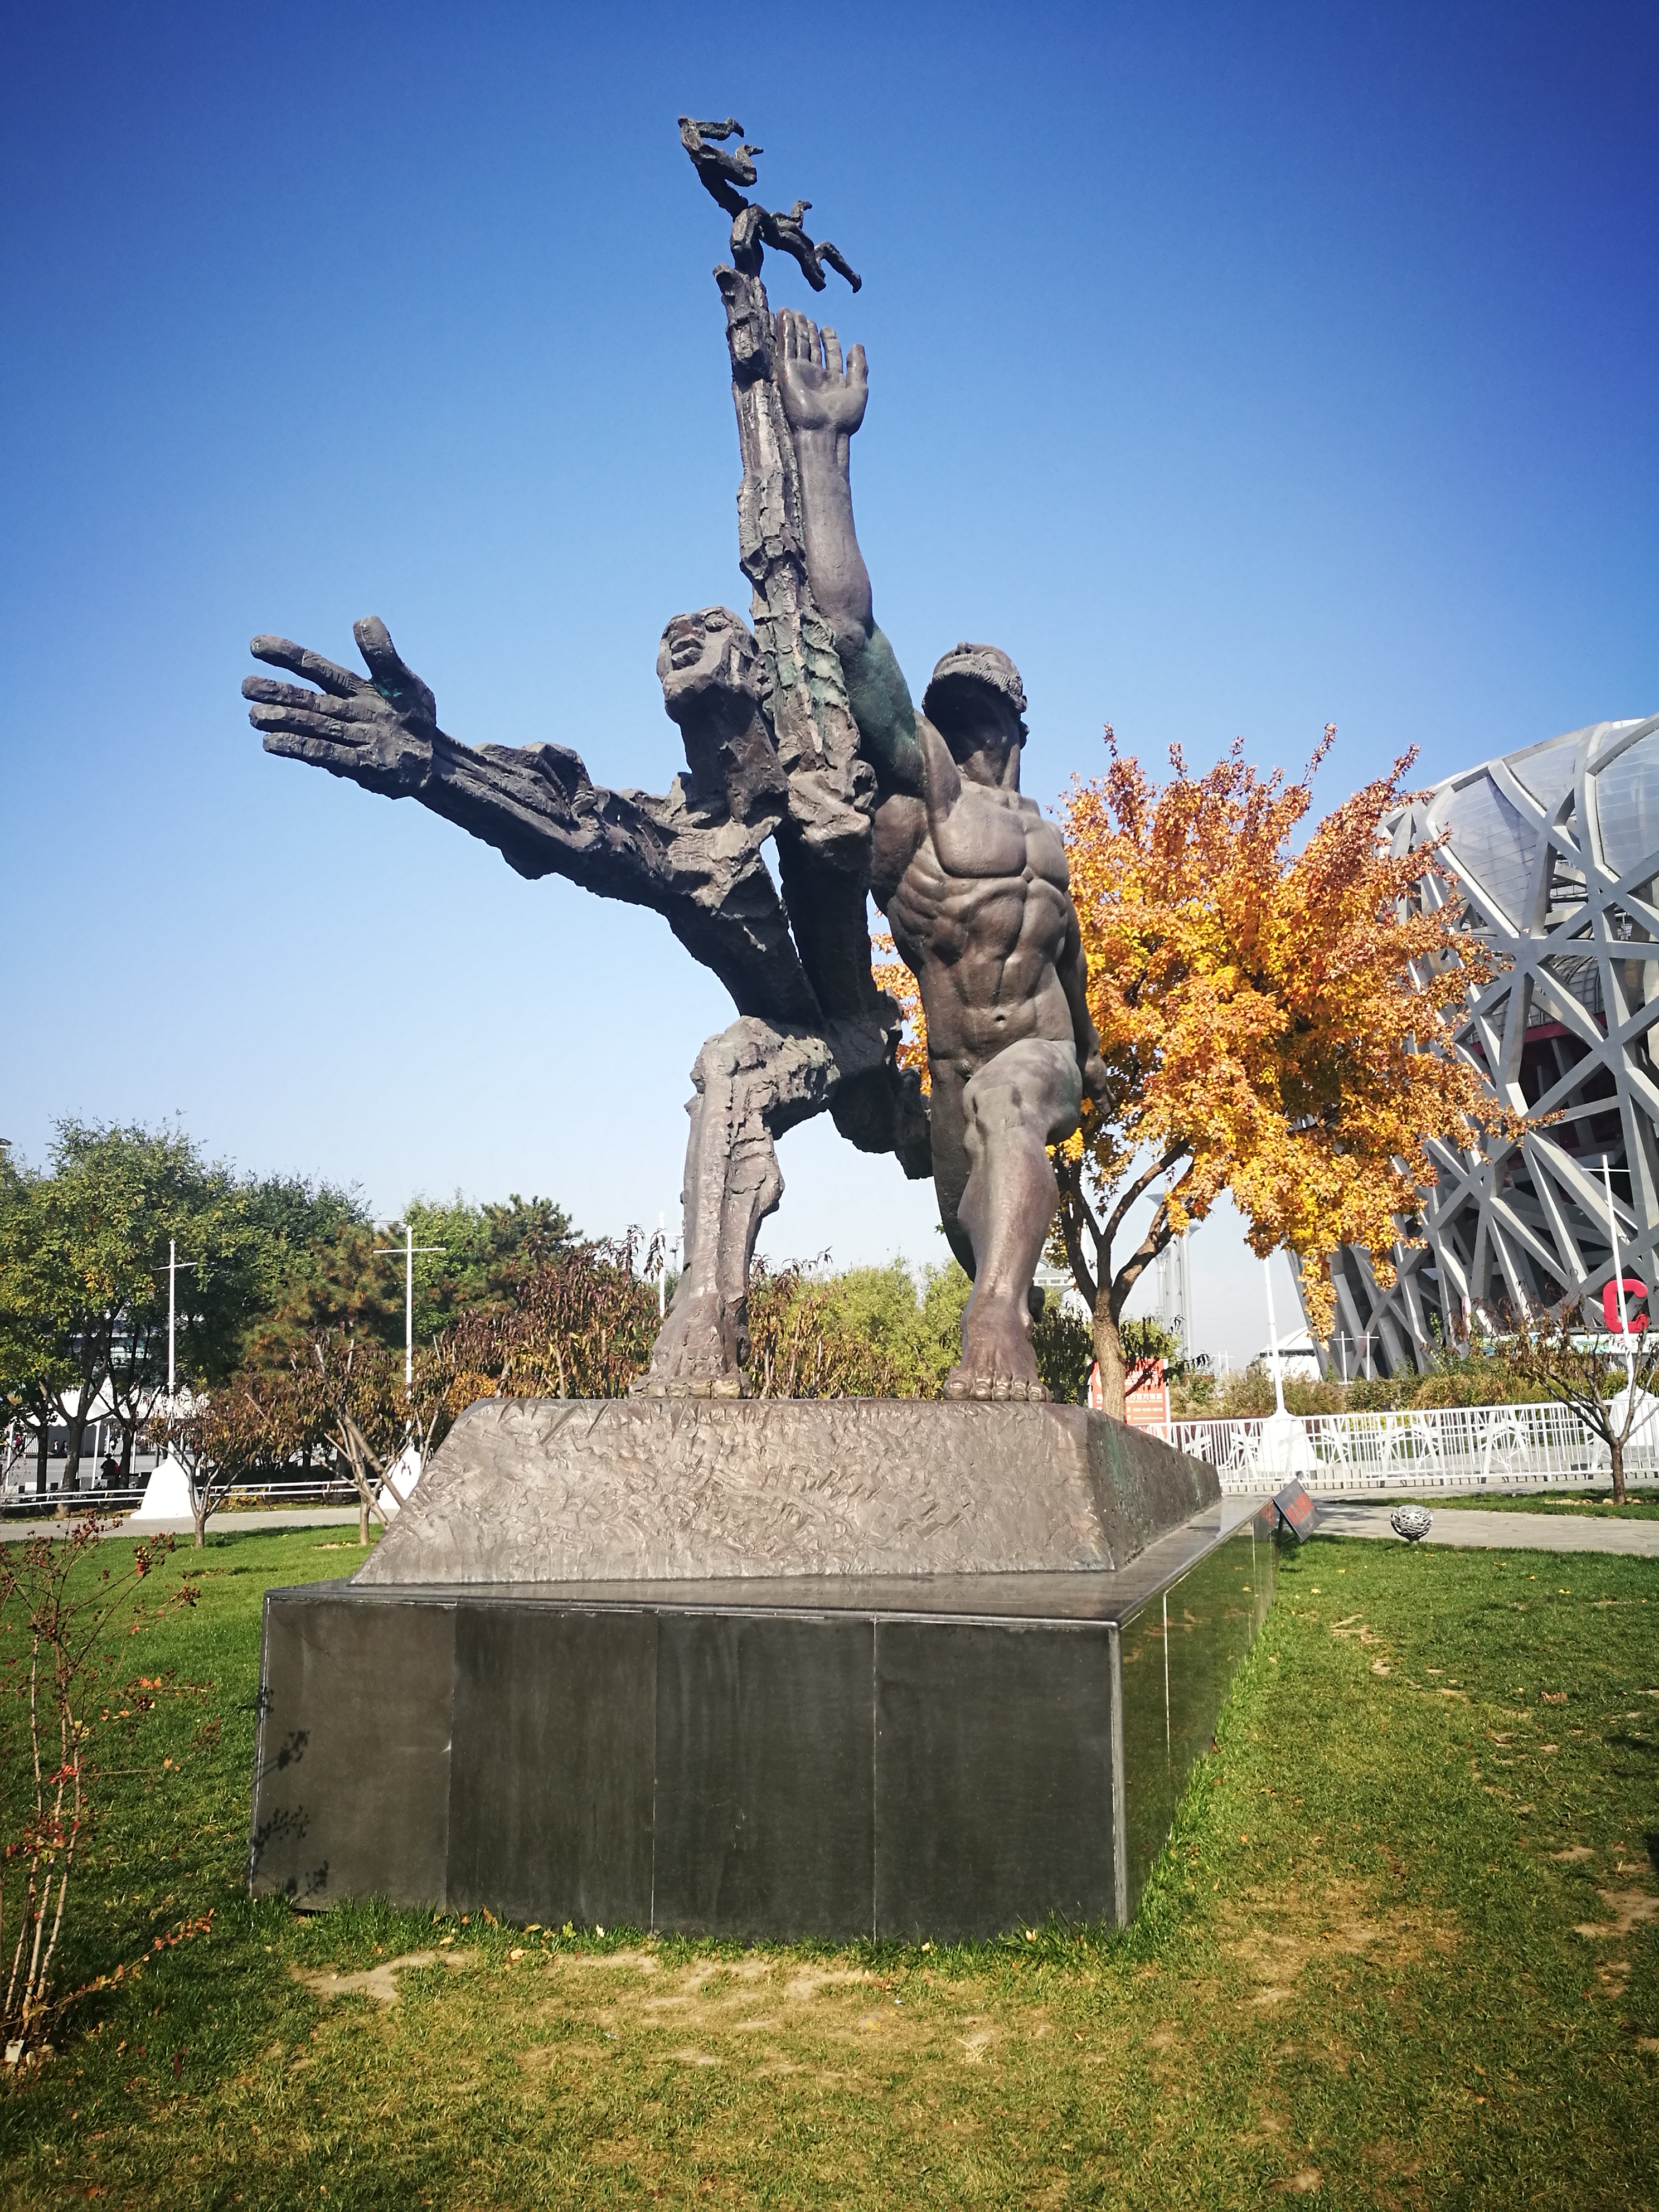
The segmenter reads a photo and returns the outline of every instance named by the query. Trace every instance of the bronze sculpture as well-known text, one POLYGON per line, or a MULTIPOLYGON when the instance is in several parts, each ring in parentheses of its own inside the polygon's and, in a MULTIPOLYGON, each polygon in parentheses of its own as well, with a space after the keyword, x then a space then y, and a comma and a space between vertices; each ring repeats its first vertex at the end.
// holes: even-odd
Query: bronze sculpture
POLYGON ((282 638, 256 637, 254 657, 319 688, 250 677, 242 687, 266 746, 392 797, 410 796, 493 845, 525 876, 558 872, 602 895, 653 908, 729 990, 739 1018, 698 1054, 684 1183, 684 1273, 639 1393, 737 1396, 744 1389, 745 1296, 757 1230, 781 1196, 775 1138, 823 1109, 860 1150, 893 1153, 910 1177, 933 1173, 947 1237, 975 1284, 948 1395, 1004 1400, 1042 1397, 1029 1339, 1030 1284, 1058 1194, 1045 1146, 1075 1130, 1085 1090, 1104 1075, 1084 1000, 1084 964, 1058 832, 1018 790, 1024 697, 1013 664, 993 647, 961 646, 938 665, 919 714, 873 613, 853 523, 848 454, 868 392, 861 349, 842 363, 835 333, 769 305, 759 272, 766 245, 791 254, 817 291, 826 265, 860 288, 842 255, 801 228, 808 202, 777 216, 744 199, 758 147, 722 148, 741 125, 681 119, 681 137, 702 181, 732 220, 732 266, 720 268, 744 471, 738 497, 740 563, 751 585, 753 630, 724 608, 673 618, 657 659, 666 711, 680 728, 688 768, 661 796, 596 787, 578 755, 560 745, 467 748, 439 729, 434 701, 374 617, 355 625, 367 680, 282 638), (873 891, 920 982, 928 1020, 933 1109, 896 1061, 899 1012, 871 975, 866 899, 873 891), (769 840, 776 852, 781 900, 761 851, 769 840))

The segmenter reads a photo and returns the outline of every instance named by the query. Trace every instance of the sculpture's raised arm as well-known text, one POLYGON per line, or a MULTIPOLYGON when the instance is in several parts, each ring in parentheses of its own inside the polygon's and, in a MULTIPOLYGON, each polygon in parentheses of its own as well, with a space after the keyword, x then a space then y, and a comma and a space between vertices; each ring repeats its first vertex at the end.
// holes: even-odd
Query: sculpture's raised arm
POLYGON ((252 641, 254 657, 319 686, 318 690, 252 676, 242 687, 268 751, 307 762, 389 798, 411 797, 495 848, 521 876, 562 875, 599 895, 656 909, 689 950, 727 986, 739 1012, 785 1022, 817 1020, 819 1012, 759 848, 781 814, 783 779, 756 702, 752 646, 744 626, 725 609, 708 609, 670 623, 658 659, 667 710, 680 727, 689 768, 662 796, 595 786, 578 753, 558 744, 468 747, 441 731, 433 692, 404 662, 378 617, 358 622, 354 632, 370 674, 366 679, 285 639, 261 636, 252 641))
POLYGON ((837 334, 791 309, 778 314, 775 374, 782 405, 793 440, 801 485, 801 519, 808 576, 817 610, 833 627, 851 705, 866 754, 884 790, 921 793, 922 768, 911 695, 891 647, 874 620, 872 588, 854 528, 850 484, 850 441, 862 422, 869 392, 864 349, 855 344, 843 361, 837 334))

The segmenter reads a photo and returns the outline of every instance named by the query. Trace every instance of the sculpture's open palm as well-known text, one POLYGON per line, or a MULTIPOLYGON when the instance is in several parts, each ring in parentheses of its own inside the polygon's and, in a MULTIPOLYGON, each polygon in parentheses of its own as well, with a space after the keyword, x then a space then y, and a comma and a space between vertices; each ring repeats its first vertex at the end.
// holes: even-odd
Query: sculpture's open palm
POLYGON ((820 329, 799 312, 785 309, 776 318, 775 373, 787 421, 796 432, 826 430, 848 436, 860 427, 867 402, 867 370, 863 347, 855 344, 847 356, 844 369, 839 339, 832 328, 820 329))
POLYGON ((354 624, 354 635, 370 673, 367 680, 286 639, 260 635, 250 642, 253 658, 309 680, 319 691, 259 677, 245 678, 242 694, 252 702, 248 719, 263 735, 265 750, 326 769, 376 791, 393 795, 417 791, 430 771, 437 729, 435 701, 430 689, 404 665, 379 617, 368 617, 354 624))

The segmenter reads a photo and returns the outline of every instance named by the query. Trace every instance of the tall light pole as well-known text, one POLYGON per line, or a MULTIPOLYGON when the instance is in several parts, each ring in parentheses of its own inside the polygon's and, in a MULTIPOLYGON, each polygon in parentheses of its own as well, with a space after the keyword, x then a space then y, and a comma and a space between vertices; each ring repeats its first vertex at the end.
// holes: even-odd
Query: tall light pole
POLYGON ((168 1264, 167 1397, 169 1413, 172 1410, 175 1392, 176 1366, 175 1349, 176 1335, 176 1275, 181 1267, 186 1271, 204 1266, 201 1262, 179 1263, 176 1259, 176 1241, 170 1237, 168 1264))
POLYGON ((412 1295, 413 1290, 412 1260, 416 1254, 441 1253, 447 1249, 441 1247, 414 1247, 412 1242, 412 1226, 404 1222, 404 1240, 402 1247, 374 1248, 376 1256, 397 1256, 400 1250, 405 1261, 405 1397, 412 1396, 412 1295))
POLYGON ((1282 1363, 1279 1353, 1271 1279, 1270 1259, 1264 1259, 1263 1262, 1271 1351, 1276 1399, 1276 1418, 1287 1417, 1283 1389, 1282 1363))
POLYGON ((1613 1273, 1616 1282, 1622 1344, 1626 1358, 1627 1377, 1627 1391, 1633 1391, 1633 1361, 1622 1268, 1620 1255, 1616 1220, 1611 1184, 1609 1157, 1604 1152, 1602 1163, 1613 1273))
POLYGON ((678 1235, 671 1241, 666 1236, 665 1216, 659 1212, 657 1244, 659 1254, 658 1282, 658 1300, 659 1322, 665 1317, 666 1302, 665 1281, 669 1266, 669 1252, 672 1249, 678 1260, 683 1238, 678 1235))

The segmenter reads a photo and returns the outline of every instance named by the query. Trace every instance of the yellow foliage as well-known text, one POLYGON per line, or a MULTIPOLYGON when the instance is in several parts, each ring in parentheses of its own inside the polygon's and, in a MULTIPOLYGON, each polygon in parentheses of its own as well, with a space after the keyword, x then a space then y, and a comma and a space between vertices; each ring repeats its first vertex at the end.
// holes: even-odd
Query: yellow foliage
POLYGON ((1516 1126, 1453 1042, 1455 1012, 1486 970, 1482 952, 1462 935, 1432 848, 1391 858, 1380 836, 1383 818, 1401 805, 1411 753, 1318 823, 1299 854, 1290 840, 1311 805, 1310 778, 1334 734, 1330 729, 1300 783, 1261 778, 1233 751, 1199 779, 1172 750, 1173 777, 1159 788, 1107 732, 1112 758, 1105 776, 1072 786, 1062 820, 1089 972, 1089 1001, 1112 1080, 1110 1095, 1087 1106, 1081 1138, 1056 1156, 1069 1209, 1067 1246, 1088 1225, 1104 1292, 1114 1279, 1081 1185, 1110 1201, 1138 1161, 1168 1179, 1151 1237, 1202 1219, 1224 1188, 1233 1194, 1260 1255, 1284 1247, 1303 1256, 1307 1300, 1322 1328, 1334 1304, 1324 1257, 1343 1242, 1369 1247, 1380 1280, 1392 1279, 1385 1256, 1435 1178, 1424 1139, 1479 1147, 1487 1132, 1512 1135, 1516 1126))
POLYGON ((924 1094, 932 1089, 928 1064, 927 1023, 915 975, 899 957, 890 933, 884 931, 872 933, 872 972, 878 988, 889 994, 898 1004, 904 1018, 904 1032, 896 1056, 899 1066, 917 1072, 924 1094))

